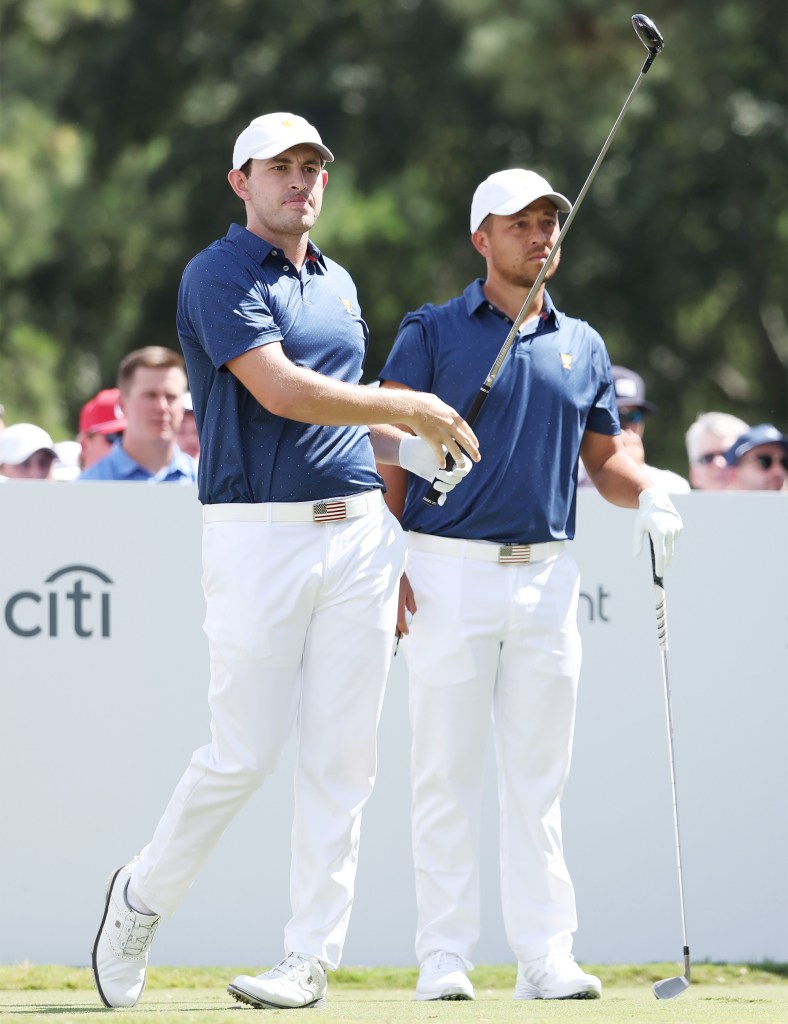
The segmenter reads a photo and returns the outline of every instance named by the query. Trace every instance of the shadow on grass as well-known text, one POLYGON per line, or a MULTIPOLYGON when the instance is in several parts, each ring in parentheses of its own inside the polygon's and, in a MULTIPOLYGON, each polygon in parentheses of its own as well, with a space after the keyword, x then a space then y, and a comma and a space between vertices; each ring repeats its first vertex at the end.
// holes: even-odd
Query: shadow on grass
POLYGON ((2 1010, 3 1017, 20 1016, 57 1015, 77 1016, 83 1014, 95 1014, 99 1009, 93 1004, 84 1006, 71 1004, 66 1005, 58 1004, 28 1004, 24 1005, 4 1004, 2 1010))
MULTIPOLYGON (((3 1004, 0 1015, 4 1018, 17 1016, 21 1017, 64 1016, 68 1017, 89 1016, 97 1017, 104 1014, 117 1014, 119 1010, 113 1010, 94 1004, 3 1004)), ((240 1008, 229 1004, 222 1006, 206 1006, 205 1002, 176 1002, 168 1001, 165 1005, 154 1001, 141 1007, 140 1010, 149 1012, 184 1013, 200 1014, 230 1012, 240 1008)))

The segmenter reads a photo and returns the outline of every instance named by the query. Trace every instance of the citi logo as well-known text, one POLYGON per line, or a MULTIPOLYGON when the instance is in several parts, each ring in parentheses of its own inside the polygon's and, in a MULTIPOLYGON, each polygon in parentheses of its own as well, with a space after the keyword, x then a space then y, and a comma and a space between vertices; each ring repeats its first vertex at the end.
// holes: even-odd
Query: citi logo
POLYGON ((110 638, 110 589, 113 581, 98 569, 84 565, 70 565, 53 572, 44 582, 43 591, 20 591, 10 596, 5 605, 4 614, 6 625, 17 636, 28 638, 44 635, 55 638, 70 633, 84 639, 97 636, 110 638))

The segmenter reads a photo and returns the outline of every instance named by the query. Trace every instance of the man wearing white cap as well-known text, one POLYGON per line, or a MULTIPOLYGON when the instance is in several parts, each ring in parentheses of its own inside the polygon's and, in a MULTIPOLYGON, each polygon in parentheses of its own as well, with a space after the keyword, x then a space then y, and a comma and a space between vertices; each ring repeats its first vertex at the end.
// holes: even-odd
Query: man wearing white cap
MULTIPOLYGON (((416 999, 473 999, 475 994, 468 974, 480 925, 479 839, 484 751, 492 717, 499 780, 501 888, 506 934, 519 965, 514 999, 598 998, 600 980, 582 971, 571 955, 576 921, 574 891, 563 855, 559 801, 569 772, 581 651, 576 619, 580 576, 568 543, 574 536, 578 460, 581 453, 597 489, 615 505, 639 509, 635 523, 636 549, 648 533, 662 574, 682 523, 670 501, 626 454, 621 438, 610 361, 601 337, 585 323, 558 312, 542 286, 475 423, 484 450, 490 453, 443 509, 422 502, 428 485, 395 467, 382 467, 389 503, 409 533, 408 573, 402 580, 398 624, 409 669, 412 731, 412 828, 418 914, 416 948, 420 969, 416 999)), ((471 206, 471 241, 486 263, 487 274, 442 306, 426 305, 405 317, 381 377, 382 389, 428 388, 459 409, 470 409, 559 234, 559 214, 572 211, 569 201, 533 170, 515 169, 494 173, 477 187, 471 206)))
MULTIPOLYGON (((284 930, 285 959, 261 976, 239 976, 229 987, 235 999, 256 1007, 293 1008, 322 1005, 327 989, 326 970, 338 967, 351 911, 362 809, 371 792, 376 771, 376 734, 395 627, 398 586, 405 555, 404 535, 385 505, 375 459, 404 465, 430 478, 437 472, 446 493, 461 479, 478 455, 475 435, 456 411, 431 394, 397 393, 359 386, 368 337, 351 276, 310 242, 309 233, 320 212, 331 154, 312 125, 292 113, 274 113, 255 119, 237 138, 228 182, 245 207, 247 221, 197 255, 183 273, 176 318, 201 444, 197 486, 204 509, 203 570, 211 667, 211 744, 196 751, 147 847, 113 876, 93 954, 94 977, 105 1006, 134 1006, 143 989, 148 952, 160 915, 172 915, 232 817, 273 770, 292 731, 298 736, 291 869, 292 915, 284 930), (459 462, 458 470, 442 470, 446 450, 459 462), (415 437, 392 425, 401 423, 421 436, 415 437)), ((241 891, 227 898, 257 916, 265 915, 265 882, 258 900, 241 891)))
POLYGON ((57 458, 57 454, 51 437, 45 430, 31 423, 18 423, 7 427, 0 435, 0 476, 10 479, 27 479, 50 480, 55 479, 54 468, 57 458))

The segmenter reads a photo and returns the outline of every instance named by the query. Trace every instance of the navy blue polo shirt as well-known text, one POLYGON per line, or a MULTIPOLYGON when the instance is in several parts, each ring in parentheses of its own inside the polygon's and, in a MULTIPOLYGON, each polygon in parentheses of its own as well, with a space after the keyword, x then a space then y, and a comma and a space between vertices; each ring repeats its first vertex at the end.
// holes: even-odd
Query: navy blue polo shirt
POLYGON ((348 383, 359 384, 368 343, 368 329, 361 316, 355 285, 347 272, 309 243, 308 255, 300 273, 277 248, 235 223, 225 235, 194 257, 184 271, 178 297, 177 329, 185 358, 201 446, 198 476, 201 503, 310 501, 382 487, 366 426, 317 426, 282 418, 267 411, 224 365, 233 358, 265 344, 279 341, 291 362, 348 383))
MULTIPOLYGON (((509 352, 474 425, 483 458, 441 507, 429 507, 422 499, 430 485, 410 474, 403 523, 404 528, 442 536, 493 541, 535 543, 574 537, 578 456, 585 429, 610 436, 620 432, 609 357, 602 338, 586 323, 557 312, 546 292, 541 316, 524 327, 509 352)), ((488 302, 477 279, 458 296, 441 306, 427 304, 404 318, 394 345, 379 378, 434 393, 464 415, 469 410, 507 337, 512 321, 488 302)))

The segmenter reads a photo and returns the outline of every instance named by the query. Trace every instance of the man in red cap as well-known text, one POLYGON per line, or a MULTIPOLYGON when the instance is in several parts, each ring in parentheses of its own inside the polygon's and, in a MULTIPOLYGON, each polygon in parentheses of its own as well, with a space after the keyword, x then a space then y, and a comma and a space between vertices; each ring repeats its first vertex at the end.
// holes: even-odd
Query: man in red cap
POLYGON ((104 457, 126 428, 126 420, 119 406, 119 388, 112 388, 100 391, 82 407, 79 419, 79 432, 78 439, 82 445, 81 469, 86 469, 104 457))

